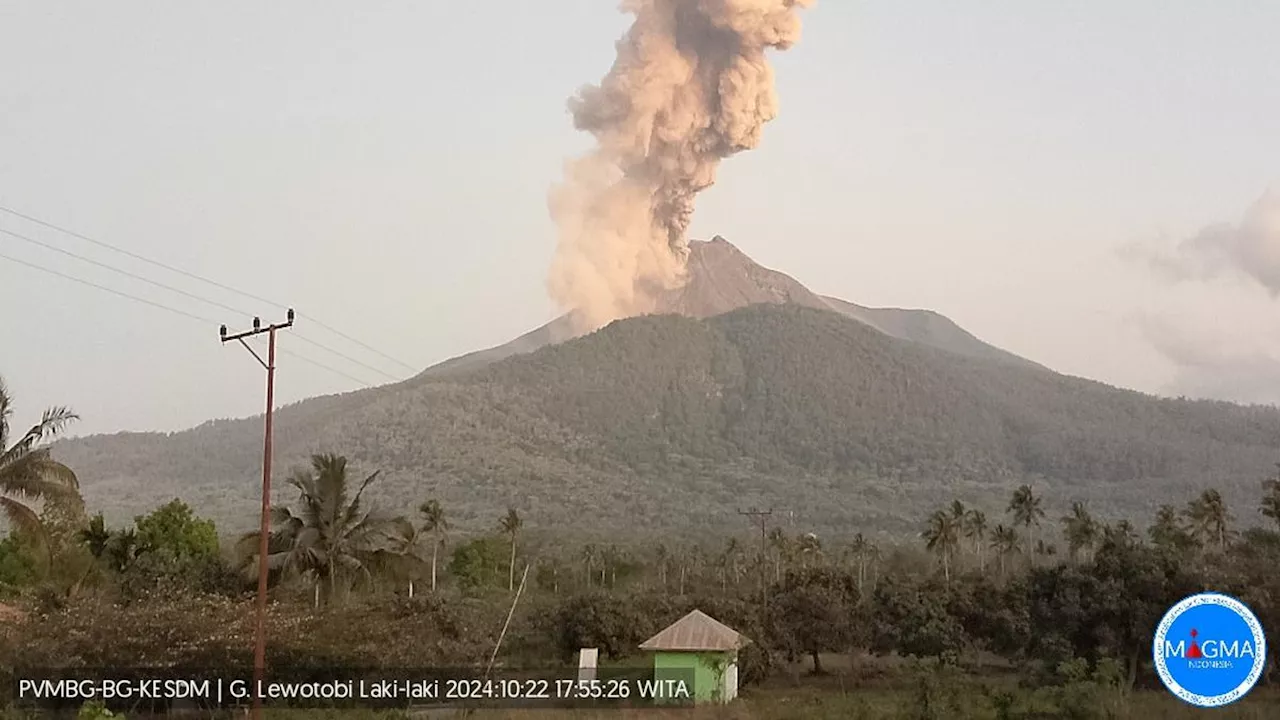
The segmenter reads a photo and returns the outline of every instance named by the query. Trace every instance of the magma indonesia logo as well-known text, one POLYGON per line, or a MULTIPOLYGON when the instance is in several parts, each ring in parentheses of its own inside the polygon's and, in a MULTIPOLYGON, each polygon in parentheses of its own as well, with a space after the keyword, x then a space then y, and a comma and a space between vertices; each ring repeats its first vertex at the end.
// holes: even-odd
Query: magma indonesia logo
POLYGON ((1234 702, 1249 692, 1260 678, 1266 661, 1266 640, 1260 623, 1247 606, 1232 597, 1216 593, 1203 593, 1186 598, 1171 608, 1162 619, 1155 634, 1153 652, 1156 670, 1169 691, 1187 703, 1201 707, 1217 707, 1234 702))

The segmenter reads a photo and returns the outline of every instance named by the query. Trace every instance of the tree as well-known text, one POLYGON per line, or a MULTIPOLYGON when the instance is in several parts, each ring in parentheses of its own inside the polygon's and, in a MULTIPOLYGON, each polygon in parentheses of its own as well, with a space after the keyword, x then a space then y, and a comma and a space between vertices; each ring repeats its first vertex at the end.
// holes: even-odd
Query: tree
POLYGON ((451 556, 449 567, 449 572, 464 591, 475 591, 487 586, 495 586, 500 582, 497 578, 507 552, 507 544, 501 536, 493 535, 486 535, 456 546, 451 556))
MULTIPOLYGON (((370 579, 370 565, 378 556, 378 552, 389 549, 396 529, 393 520, 363 509, 362 494, 379 475, 376 471, 361 482, 354 496, 348 500, 347 458, 331 454, 317 454, 312 457, 310 469, 295 469, 287 481, 300 492, 294 509, 276 506, 272 511, 273 532, 269 540, 268 567, 286 574, 309 576, 315 581, 317 603, 336 599, 340 580, 351 582, 361 578, 370 579)), ((255 568, 258 561, 258 536, 256 532, 244 535, 238 544, 245 569, 255 568)))
POLYGON ((449 524, 442 506, 438 500, 430 499, 422 504, 418 509, 423 519, 422 531, 431 534, 433 538, 431 560, 431 589, 434 594, 437 588, 437 573, 438 551, 445 541, 445 537, 449 528, 449 524))
POLYGON ((136 516, 134 524, 132 558, 124 557, 121 569, 123 585, 126 590, 178 590, 195 587, 208 590, 223 581, 225 568, 221 560, 217 531, 213 521, 196 517, 189 505, 175 499, 144 516, 136 516))
POLYGON ((869 614, 871 630, 871 650, 878 654, 896 653, 903 656, 937 657, 955 662, 969 641, 959 620, 947 609, 947 599, 952 591, 933 580, 926 581, 890 572, 873 592, 869 614))
POLYGON ((175 499, 144 516, 137 516, 134 521, 141 551, 157 553, 162 552, 184 561, 193 560, 202 561, 217 557, 219 551, 216 527, 212 521, 196 517, 190 507, 180 500, 175 499))
POLYGON ((950 557, 958 546, 959 538, 959 524, 955 515, 943 510, 939 510, 929 517, 927 528, 920 534, 926 541, 927 549, 939 556, 944 570, 944 578, 949 582, 950 557))
POLYGON ((1190 523, 1190 532, 1195 539, 1206 545, 1211 541, 1216 543, 1219 551, 1225 550, 1229 532, 1228 528, 1231 517, 1219 492, 1215 489, 1207 489, 1193 501, 1189 502, 1184 514, 1190 523))
POLYGON ((876 550, 874 545, 864 537, 863 533, 859 532, 854 537, 850 546, 850 551, 857 565, 857 584, 859 592, 863 591, 867 565, 870 559, 874 557, 876 550))
MULTIPOLYGON (((580 557, 583 563, 585 586, 589 588, 591 586, 593 575, 593 568, 599 557, 599 552, 594 543, 587 543, 582 548, 580 552, 580 557)), ((683 594, 684 572, 682 566, 681 577, 681 594, 683 594)))
POLYGON ((1041 506, 1041 499, 1034 495, 1032 488, 1025 484, 1017 488, 1014 492, 1006 512, 1012 514, 1015 524, 1023 525, 1030 535, 1031 549, 1036 547, 1036 533, 1032 526, 1038 529, 1040 521, 1046 514, 1041 506))
POLYGON ((815 533, 810 532, 805 534, 799 538, 799 542, 797 547, 799 555, 801 559, 802 567, 810 567, 811 564, 815 565, 821 561, 822 557, 822 548, 820 540, 815 533))
MULTIPOLYGON (((1280 530, 1280 471, 1278 470, 1277 477, 1269 479, 1263 482, 1263 497, 1260 506, 1260 511, 1263 516, 1269 518, 1276 524, 1277 530, 1280 530)), ((1276 465, 1280 469, 1280 462, 1276 465)))
POLYGON ((62 500, 79 503, 78 481, 70 468, 53 459, 49 448, 40 444, 54 438, 79 417, 64 407, 51 407, 44 412, 40 421, 9 447, 11 431, 10 421, 13 414, 12 399, 0 378, 0 508, 13 528, 32 535, 41 546, 47 548, 47 532, 36 511, 27 503, 33 500, 62 500))
POLYGON ((1177 509, 1173 505, 1166 504, 1159 507, 1155 516, 1153 524, 1148 528, 1148 535, 1153 545, 1161 549, 1174 553, 1184 553, 1195 546, 1196 540, 1183 525, 1177 509))
POLYGON ((111 538, 111 532, 106 528, 103 514, 100 512, 91 518, 86 528, 80 531, 78 538, 88 549, 92 556, 96 559, 103 558, 111 538))
POLYGON ((510 540, 509 591, 515 591, 514 580, 517 542, 517 536, 522 526, 522 521, 517 511, 513 508, 509 508, 506 514, 500 521, 499 526, 502 533, 508 536, 510 540))
POLYGON ((985 573, 985 561, 984 550, 985 540, 988 529, 988 521, 983 511, 973 509, 968 511, 964 517, 962 525, 965 537, 973 541, 975 552, 979 561, 979 573, 985 573))
POLYGON ((996 553, 999 563, 999 573, 1003 578, 1006 568, 1006 559, 1019 551, 1019 540, 1015 529, 998 523, 993 530, 991 547, 996 553))
POLYGON ((848 649, 858 624, 856 614, 860 596, 850 574, 828 567, 820 567, 788 572, 783 583, 773 588, 771 595, 776 611, 770 614, 775 619, 775 630, 783 646, 793 653, 802 652, 811 655, 814 675, 823 673, 819 653, 826 651, 842 652, 848 649))
POLYGON ((789 557, 791 544, 789 539, 784 531, 779 527, 774 527, 768 532, 767 541, 774 557, 775 582, 780 582, 782 575, 782 567, 784 563, 789 557))
POLYGON ((415 580, 421 568, 427 562, 422 545, 428 534, 425 530, 416 526, 405 517, 396 517, 390 521, 393 531, 389 533, 389 541, 386 547, 376 552, 381 564, 399 578, 407 578, 407 595, 412 598, 415 590, 415 580))
POLYGON ((1081 551, 1088 553, 1093 549, 1099 538, 1100 528, 1098 524, 1092 517, 1084 503, 1077 501, 1072 504, 1070 513, 1061 519, 1064 526, 1064 535, 1067 542, 1070 556, 1073 561, 1079 558, 1081 551))
POLYGON ((665 592, 667 584, 667 571, 670 560, 670 554, 665 544, 659 543, 654 552, 654 562, 657 567, 661 589, 665 592))

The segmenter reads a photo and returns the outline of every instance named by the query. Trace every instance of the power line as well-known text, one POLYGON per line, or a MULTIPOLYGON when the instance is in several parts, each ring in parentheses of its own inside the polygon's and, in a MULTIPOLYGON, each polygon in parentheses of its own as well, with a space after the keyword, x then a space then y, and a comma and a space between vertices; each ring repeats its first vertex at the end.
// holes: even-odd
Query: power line
POLYGON ((174 313, 202 322, 206 322, 212 325, 218 325, 216 321, 146 299, 142 298, 72 276, 0 253, 0 258, 75 282, 84 285, 114 294, 121 297, 174 313))
POLYGON ((342 332, 322 322, 318 319, 308 314, 298 313, 300 317, 305 317, 313 323, 361 347, 374 353, 415 373, 421 369, 405 363, 342 332))
MULTIPOLYGON (((163 304, 127 293, 7 255, 0 252, 0 258, 21 265, 130 300, 141 303, 210 325, 219 325, 217 321, 163 304)), ((280 352, 317 367, 351 380, 365 387, 373 387, 371 383, 308 357, 282 348, 280 352)))
MULTIPOLYGON (((119 274, 215 307, 245 316, 251 315, 243 310, 225 304, 116 267, 84 256, 57 246, 1 227, 0 232, 18 239, 119 274)), ((389 373, 299 334, 294 334, 297 338, 318 348, 396 381, 402 379, 389 373)))
POLYGON ((250 315, 242 310, 221 303, 148 278, 81 255, 49 243, 44 242, 0 227, 0 232, 13 237, 111 271, 184 296, 240 315, 250 315))
POLYGON ((398 382, 402 379, 350 356, 333 349, 299 334, 295 333, 294 337, 318 348, 324 350, 344 359, 398 382))
MULTIPOLYGON (((71 236, 163 269, 210 285, 235 294, 282 309, 287 306, 279 303, 142 255, 55 224, 39 219, 0 204, 0 211, 22 219, 71 236)), ((306 315, 312 323, 364 348, 415 373, 419 368, 397 359, 322 322, 313 316, 306 315)), ((233 310, 239 314, 243 311, 233 310)))
POLYGON ((279 352, 317 367, 351 380, 367 388, 373 387, 373 384, 354 376, 325 364, 321 363, 301 354, 281 348, 279 352))
POLYGON ((284 305, 172 266, 77 232, 31 216, 1 205, 0 211, 57 231, 155 266, 214 286, 239 295, 283 309, 284 305))

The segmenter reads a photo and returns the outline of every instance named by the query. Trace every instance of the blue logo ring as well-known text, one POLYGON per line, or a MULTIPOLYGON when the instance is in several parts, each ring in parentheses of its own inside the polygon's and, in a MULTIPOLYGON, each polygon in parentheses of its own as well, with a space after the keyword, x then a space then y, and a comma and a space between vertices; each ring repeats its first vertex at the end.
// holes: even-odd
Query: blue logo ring
POLYGON ((1219 707, 1236 701, 1249 692, 1261 677, 1266 661, 1266 638, 1260 622, 1246 605, 1235 598, 1218 593, 1201 593, 1184 599, 1169 609, 1158 625, 1153 642, 1153 657, 1156 670, 1167 689, 1184 702, 1199 707, 1219 707), (1228 646, 1221 640, 1207 639, 1204 643, 1210 654, 1203 654, 1196 641, 1197 629, 1191 628, 1192 643, 1190 652, 1185 651, 1185 641, 1180 641, 1176 647, 1168 641, 1170 630, 1188 613, 1200 618, 1199 624, 1216 625, 1219 632, 1223 631, 1222 622, 1237 625, 1237 639, 1228 646), (1253 657, 1247 673, 1241 677, 1232 660, 1207 660, 1220 654, 1228 659, 1250 653, 1253 657), (1232 682, 1238 677, 1238 683, 1217 688, 1222 681, 1232 682), (1241 640, 1247 653, 1239 653, 1241 640), (1221 692, 1206 692, 1209 687, 1221 692))

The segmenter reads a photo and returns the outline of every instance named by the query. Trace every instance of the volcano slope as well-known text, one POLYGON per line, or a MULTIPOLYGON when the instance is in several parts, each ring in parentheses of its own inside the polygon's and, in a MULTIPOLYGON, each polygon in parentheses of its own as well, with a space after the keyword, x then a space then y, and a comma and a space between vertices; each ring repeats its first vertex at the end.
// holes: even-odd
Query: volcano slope
MULTIPOLYGON (((1057 374, 1023 361, 961 354, 893 336, 830 309, 789 303, 756 304, 707 318, 665 315, 620 320, 590 335, 468 369, 425 374, 396 385, 305 401, 279 410, 275 426, 278 473, 319 450, 347 454, 360 470, 381 469, 388 477, 371 488, 382 507, 405 513, 427 497, 438 497, 460 527, 492 528, 506 506, 518 508, 530 526, 583 534, 742 530, 736 509, 751 505, 781 509, 801 529, 836 533, 917 531, 925 513, 956 497, 999 516, 1014 485, 1030 481, 1046 501, 1050 521, 1072 500, 1088 501, 1096 514, 1146 520, 1160 502, 1182 503, 1206 487, 1220 488, 1239 519, 1255 516, 1257 489, 1280 452, 1280 412, 1215 402, 1162 399, 1057 374)), ((118 520, 179 496, 229 530, 253 526, 262 422, 252 419, 211 422, 182 433, 98 436, 59 442, 54 453, 80 473, 87 500, 118 520)))

